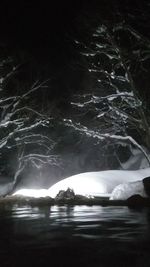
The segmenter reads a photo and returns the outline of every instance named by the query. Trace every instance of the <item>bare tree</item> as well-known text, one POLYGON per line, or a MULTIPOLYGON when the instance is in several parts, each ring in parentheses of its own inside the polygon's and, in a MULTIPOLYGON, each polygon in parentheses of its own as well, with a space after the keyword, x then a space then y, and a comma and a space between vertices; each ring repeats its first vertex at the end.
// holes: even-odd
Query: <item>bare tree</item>
MULTIPOLYGON (((5 160, 5 164, 7 164, 8 157, 9 153, 13 154, 14 159, 14 176, 11 188, 11 190, 14 188, 18 181, 19 177, 24 170, 30 166, 40 171, 41 168, 45 165, 57 165, 59 160, 58 156, 53 154, 52 151, 56 143, 50 138, 49 130, 52 118, 40 105, 39 96, 36 95, 37 92, 42 95, 43 90, 47 90, 47 81, 41 82, 37 81, 27 90, 20 89, 17 96, 15 92, 12 96, 10 90, 7 95, 7 81, 12 78, 18 68, 13 66, 12 70, 3 77, 1 77, 0 92, 1 97, 0 102, 0 108, 1 112, 0 117, 0 154, 1 162, 3 162, 4 155, 6 155, 5 160)), ((5 62, 2 62, 3 66, 4 67, 5 62)))
MULTIPOLYGON (((150 164, 150 160, 144 148, 150 150, 150 123, 148 113, 144 101, 142 101, 137 90, 132 76, 131 69, 132 60, 125 56, 115 39, 115 35, 120 26, 115 25, 111 29, 104 25, 100 25, 95 31, 87 44, 76 40, 76 43, 79 47, 85 63, 80 67, 85 69, 88 71, 92 81, 92 86, 88 88, 87 92, 74 95, 71 103, 75 115, 73 119, 68 117, 64 120, 66 124, 82 134, 85 134, 92 138, 96 138, 100 141, 105 141, 109 146, 112 142, 116 145, 130 146, 132 145, 140 149, 150 164)), ((141 42, 139 35, 132 30, 131 33, 141 42)), ((141 57, 139 60, 141 65, 144 59, 145 58, 141 57)), ((149 42, 145 43, 145 50, 148 45, 149 47, 149 42)))

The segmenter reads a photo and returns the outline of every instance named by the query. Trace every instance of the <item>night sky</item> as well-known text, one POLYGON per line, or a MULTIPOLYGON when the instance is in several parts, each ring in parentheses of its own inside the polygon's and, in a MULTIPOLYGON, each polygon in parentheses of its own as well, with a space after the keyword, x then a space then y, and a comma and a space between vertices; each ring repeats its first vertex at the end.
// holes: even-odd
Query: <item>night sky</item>
POLYGON ((10 1, 5 1, 5 3, 1 5, 1 16, 0 20, 1 24, 1 39, 8 41, 9 45, 16 45, 27 49, 38 50, 43 49, 48 47, 59 53, 58 49, 60 49, 63 44, 64 40, 64 36, 67 30, 70 26, 80 10, 82 9, 83 5, 82 1, 80 1, 80 4, 76 4, 74 0, 69 3, 65 1, 55 1, 54 3, 50 1, 47 4, 42 2, 24 1, 14 1, 10 3, 10 1))
MULTIPOLYGON (((1 47, 8 47, 8 49, 14 52, 16 49, 16 54, 22 51, 29 54, 35 61, 39 61, 39 64, 49 64, 50 61, 55 69, 63 68, 64 64, 69 63, 72 56, 74 57, 75 52, 70 41, 71 38, 78 37, 86 38, 91 30, 90 28, 97 24, 98 20, 102 22, 106 21, 111 24, 118 21, 124 20, 145 36, 149 38, 150 27, 149 22, 149 12, 147 2, 147 0, 141 2, 137 0, 130 1, 126 0, 121 3, 117 0, 113 1, 111 0, 103 1, 105 0, 97 1, 99 0, 89 1, 84 0, 76 1, 49 1, 49 3, 39 1, 12 1, 6 0, 0 4, 1 15, 0 16, 0 43, 1 47)), ((124 43, 124 38, 122 40, 124 43)))
MULTIPOLYGON (((138 0, 119 2, 119 0, 69 1, 49 1, 49 4, 43 1, 38 2, 28 1, 11 1, 8 0, 0 4, 0 56, 4 59, 10 57, 13 61, 8 68, 19 65, 18 70, 13 77, 8 83, 4 92, 7 96, 21 94, 31 86, 35 80, 42 80, 50 79, 46 93, 41 92, 37 93, 36 97, 30 100, 30 104, 39 110, 45 108, 44 112, 50 112, 47 114, 54 118, 54 122, 50 126, 48 135, 58 144, 54 153, 60 154, 65 163, 65 167, 57 172, 54 171, 54 177, 60 178, 81 172, 109 169, 118 167, 118 162, 114 155, 114 147, 110 145, 109 149, 101 149, 101 144, 91 139, 81 136, 76 132, 68 128, 61 124, 63 118, 71 118, 84 123, 91 127, 95 130, 99 129, 99 121, 94 122, 94 112, 87 109, 83 118, 79 111, 75 111, 71 106, 72 96, 77 93, 91 92, 100 94, 101 86, 96 89, 97 76, 89 74, 88 68, 90 63, 80 54, 83 47, 79 47, 75 42, 76 39, 88 45, 93 42, 92 35, 96 28, 103 24, 111 28, 114 24, 123 23, 130 26, 141 35, 143 35, 143 39, 137 44, 134 38, 124 32, 120 32, 116 39, 122 51, 127 59, 132 63, 131 69, 136 85, 137 89, 148 107, 150 102, 149 95, 149 79, 150 63, 148 52, 146 52, 146 61, 140 65, 137 59, 137 52, 140 46, 141 51, 139 55, 145 57, 145 52, 147 49, 144 45, 150 36, 150 26, 149 21, 150 15, 150 6, 147 1, 138 1, 138 0)), ((9 168, 6 167, 6 175, 13 177, 15 164, 12 160, 14 151, 8 153, 7 148, 2 163, 2 166, 8 156, 9 168)), ((122 153, 123 149, 119 153, 120 160, 127 160, 129 156, 128 151, 122 153)), ((110 66, 103 57, 100 61, 104 69, 110 66)), ((136 133, 131 129, 131 135, 136 133)), ((50 172, 46 170, 48 177, 50 172)), ((93 60, 97 61, 98 57, 93 60)), ((138 140, 139 136, 135 136, 138 140)))

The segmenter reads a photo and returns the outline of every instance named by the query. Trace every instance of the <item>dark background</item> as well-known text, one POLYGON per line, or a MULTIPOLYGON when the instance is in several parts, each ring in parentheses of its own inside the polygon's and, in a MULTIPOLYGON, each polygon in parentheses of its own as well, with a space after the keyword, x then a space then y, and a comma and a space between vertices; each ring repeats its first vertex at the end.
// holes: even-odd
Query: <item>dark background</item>
MULTIPOLYGON (((127 0, 120 2, 119 0, 109 1, 99 0, 90 1, 83 0, 79 1, 57 1, 48 3, 45 1, 38 2, 28 1, 5 1, 0 3, 0 57, 4 59, 9 57, 13 59, 13 63, 9 63, 8 69, 15 65, 20 65, 18 71, 8 83, 5 89, 7 95, 11 95, 20 94, 29 88, 36 79, 43 80, 50 78, 49 87, 45 94, 40 92, 33 101, 33 104, 40 109, 43 102, 46 107, 51 108, 54 121, 50 127, 48 135, 58 143, 54 152, 61 155, 64 165, 62 169, 53 170, 53 166, 45 170, 46 182, 42 181, 47 187, 47 180, 49 180, 49 173, 51 173, 51 183, 64 177, 81 172, 118 168, 118 162, 114 154, 114 147, 110 145, 109 149, 101 150, 101 144, 89 138, 81 136, 76 132, 56 123, 61 119, 69 116, 73 118, 76 114, 70 107, 71 98, 74 93, 85 92, 90 88, 94 88, 95 81, 84 68, 87 63, 80 53, 80 49, 75 45, 74 40, 79 40, 88 44, 92 41, 91 37, 94 30, 97 26, 104 24, 111 26, 117 23, 124 23, 130 26, 143 36, 143 42, 141 45, 141 51, 145 40, 149 40, 150 34, 150 8, 149 1, 127 0)), ((134 63, 134 50, 137 50, 136 42, 124 33, 119 36, 118 42, 122 50, 133 63, 133 76, 136 83, 136 87, 148 107, 150 102, 149 95, 149 87, 150 79, 149 75, 150 67, 150 59, 146 60, 145 71, 134 63)), ((1 174, 13 178, 16 169, 15 152, 6 150, 1 161, 2 169, 1 174)), ((119 153, 120 160, 125 161, 129 158, 130 154, 123 147, 119 153)), ((92 121, 90 111, 86 120, 92 121)), ((99 122, 97 122, 96 128, 99 129, 99 122)), ((32 171, 29 177, 29 181, 32 176, 32 171)), ((24 176, 28 173, 28 167, 24 176)))

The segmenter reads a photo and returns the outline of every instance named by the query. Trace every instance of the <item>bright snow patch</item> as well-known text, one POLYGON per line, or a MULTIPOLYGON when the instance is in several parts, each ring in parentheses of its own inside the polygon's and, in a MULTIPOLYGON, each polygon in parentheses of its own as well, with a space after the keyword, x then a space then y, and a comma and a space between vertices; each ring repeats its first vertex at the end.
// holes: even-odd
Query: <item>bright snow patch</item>
POLYGON ((112 192, 111 197, 110 195, 110 200, 126 200, 133 195, 137 194, 142 196, 143 197, 147 197, 147 195, 144 189, 144 185, 142 181, 135 181, 137 182, 124 183, 117 186, 116 186, 112 192))
POLYGON ((48 195, 48 190, 46 189, 21 189, 17 191, 12 195, 18 195, 31 197, 38 198, 43 197, 47 197, 48 195))
POLYGON ((86 196, 110 196, 115 187, 123 183, 127 183, 136 181, 141 180, 146 177, 150 176, 150 168, 146 168, 148 169, 142 169, 134 171, 118 170, 114 170, 94 172, 90 172, 78 174, 67 178, 62 180, 54 185, 48 189, 23 189, 19 190, 12 195, 22 195, 32 197, 45 197, 47 196, 52 197, 56 197, 56 196, 60 190, 66 190, 69 188, 68 187, 74 190, 75 194, 80 194, 86 196))

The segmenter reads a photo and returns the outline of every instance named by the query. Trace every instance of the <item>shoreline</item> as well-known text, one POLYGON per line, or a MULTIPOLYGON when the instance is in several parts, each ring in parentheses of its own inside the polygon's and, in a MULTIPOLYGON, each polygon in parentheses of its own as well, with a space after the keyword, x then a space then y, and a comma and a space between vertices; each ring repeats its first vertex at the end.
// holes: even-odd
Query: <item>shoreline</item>
POLYGON ((59 205, 57 206, 68 205, 72 206, 79 205, 84 205, 91 206, 95 205, 104 206, 123 206, 140 208, 141 207, 150 207, 150 200, 148 197, 147 199, 141 198, 141 200, 136 201, 135 199, 121 200, 109 200, 108 198, 104 198, 98 197, 88 198, 80 196, 75 197, 71 199, 54 199, 49 197, 39 198, 28 197, 16 196, 6 196, 0 198, 0 207, 3 206, 8 206, 6 205, 13 206, 13 205, 22 206, 27 205, 32 207, 33 206, 50 206, 59 205))

